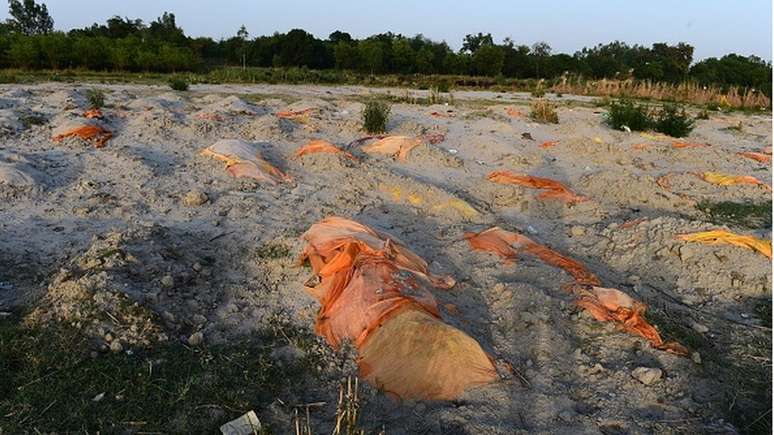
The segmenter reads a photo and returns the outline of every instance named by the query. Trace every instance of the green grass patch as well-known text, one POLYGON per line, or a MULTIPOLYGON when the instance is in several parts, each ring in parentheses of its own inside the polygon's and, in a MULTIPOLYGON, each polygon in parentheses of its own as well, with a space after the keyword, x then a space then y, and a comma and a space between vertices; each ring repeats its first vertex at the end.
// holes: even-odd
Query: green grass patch
POLYGON ((769 201, 757 204, 750 203, 718 202, 705 201, 698 204, 697 208, 704 213, 706 220, 715 224, 733 226, 752 229, 766 228, 772 226, 772 202, 769 201))
POLYGON ((0 319, 0 431, 5 433, 71 432, 104 433, 164 432, 169 433, 216 433, 220 425, 252 409, 263 410, 283 391, 299 385, 312 363, 305 357, 294 366, 279 366, 270 356, 272 348, 286 344, 270 334, 226 345, 194 349, 177 342, 159 345, 155 349, 115 353, 94 353, 91 341, 68 327, 52 325, 44 329, 29 329, 16 317, 0 319))

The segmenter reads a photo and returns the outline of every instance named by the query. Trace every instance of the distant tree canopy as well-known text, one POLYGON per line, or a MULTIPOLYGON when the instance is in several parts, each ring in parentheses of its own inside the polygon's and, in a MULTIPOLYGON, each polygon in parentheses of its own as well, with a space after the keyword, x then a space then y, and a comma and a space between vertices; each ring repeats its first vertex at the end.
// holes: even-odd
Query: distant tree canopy
POLYGON ((29 68, 82 68, 105 70, 172 72, 197 70, 220 66, 301 67, 316 69, 347 69, 369 74, 447 74, 518 78, 554 78, 568 73, 593 79, 610 78, 675 82, 694 80, 703 84, 734 85, 757 89, 771 96, 772 64, 754 56, 746 57, 731 53, 719 59, 709 58, 692 65, 694 48, 688 44, 656 43, 649 47, 616 41, 581 50, 573 54, 553 53, 549 44, 541 41, 531 45, 517 44, 508 37, 498 45, 489 33, 467 34, 459 51, 454 51, 444 42, 435 42, 421 35, 409 37, 389 32, 357 40, 348 33, 336 30, 323 40, 301 29, 251 38, 246 27, 237 28, 233 37, 217 41, 207 37, 189 38, 176 23, 175 15, 167 12, 147 25, 140 19, 115 16, 103 23, 64 32, 53 32, 53 22, 45 5, 29 0, 9 0, 10 18, 0 29, 0 67, 29 68))

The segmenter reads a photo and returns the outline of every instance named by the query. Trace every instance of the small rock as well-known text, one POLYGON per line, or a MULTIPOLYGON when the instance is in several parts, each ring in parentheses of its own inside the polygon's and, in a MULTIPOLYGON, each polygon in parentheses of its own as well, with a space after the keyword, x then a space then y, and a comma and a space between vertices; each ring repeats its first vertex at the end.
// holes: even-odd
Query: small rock
POLYGON ((203 205, 209 200, 208 196, 203 192, 197 189, 193 189, 186 194, 183 199, 183 203, 188 206, 194 207, 203 205))
POLYGON ((121 352, 123 349, 123 347, 119 340, 115 340, 111 342, 109 347, 112 352, 121 352))
POLYGON ((708 327, 702 324, 696 322, 692 322, 691 325, 692 329, 699 333, 705 333, 709 331, 708 327))
POLYGON ((100 393, 93 397, 92 400, 93 402, 97 402, 101 401, 104 397, 105 395, 104 391, 103 393, 100 393))
POLYGON ((165 275, 161 280, 161 285, 166 289, 170 289, 174 287, 174 280, 172 276, 170 275, 165 275))
POLYGON ((584 227, 576 225, 572 226, 570 232, 573 237, 577 237, 585 235, 586 231, 584 227))
POLYGON ((193 264, 192 269, 197 272, 200 272, 202 270, 202 266, 199 262, 193 264))
POLYGON ((195 332, 188 337, 187 341, 189 345, 194 346, 198 346, 202 344, 204 340, 204 337, 202 332, 195 332))
POLYGON ((662 376, 662 370, 657 368, 640 367, 633 370, 632 375, 637 380, 646 385, 650 385, 660 380, 662 376))
POLYGON ((702 360, 699 352, 694 352, 691 354, 691 358, 695 364, 701 364, 702 360))

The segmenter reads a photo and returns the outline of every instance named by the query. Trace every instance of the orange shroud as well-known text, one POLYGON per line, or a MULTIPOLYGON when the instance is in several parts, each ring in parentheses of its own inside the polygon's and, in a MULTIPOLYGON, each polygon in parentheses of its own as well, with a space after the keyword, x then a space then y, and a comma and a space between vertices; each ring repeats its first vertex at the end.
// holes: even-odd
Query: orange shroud
POLYGON ((98 126, 88 125, 84 125, 73 129, 58 135, 56 135, 51 139, 56 142, 59 142, 68 137, 77 137, 86 140, 93 140, 96 148, 104 147, 107 141, 113 136, 111 132, 98 126))
POLYGON ((688 354, 688 350, 677 342, 664 342, 657 331, 644 317, 646 306, 634 300, 619 290, 600 287, 601 283, 597 277, 578 262, 535 242, 520 234, 494 227, 479 233, 466 233, 465 237, 473 249, 492 252, 508 260, 513 260, 520 250, 535 256, 547 263, 563 269, 574 278, 576 284, 571 287, 578 298, 576 303, 589 312, 596 319, 602 321, 612 321, 628 332, 641 336, 646 339, 656 348, 684 356, 688 354))
POLYGON ((342 150, 329 142, 322 140, 313 140, 297 150, 294 155, 297 158, 307 154, 320 153, 338 154, 339 153, 343 154, 344 156, 353 160, 358 160, 350 153, 342 150))
POLYGON ((565 202, 572 203, 582 202, 587 200, 587 198, 575 194, 560 182, 551 179, 527 175, 523 175, 513 174, 507 171, 496 171, 491 173, 487 176, 488 180, 496 183, 505 184, 514 184, 534 188, 546 190, 537 196, 538 199, 557 199, 565 202))
POLYGON ((315 274, 317 284, 306 288, 321 304, 314 330, 335 348, 347 339, 355 343, 359 356, 360 375, 379 388, 399 398, 447 400, 456 398, 469 388, 496 380, 497 374, 491 359, 473 338, 442 321, 431 287, 449 288, 455 284, 451 277, 437 277, 430 274, 425 261, 393 238, 356 222, 338 217, 329 217, 313 225, 302 237, 307 243, 300 260, 308 260, 315 274))

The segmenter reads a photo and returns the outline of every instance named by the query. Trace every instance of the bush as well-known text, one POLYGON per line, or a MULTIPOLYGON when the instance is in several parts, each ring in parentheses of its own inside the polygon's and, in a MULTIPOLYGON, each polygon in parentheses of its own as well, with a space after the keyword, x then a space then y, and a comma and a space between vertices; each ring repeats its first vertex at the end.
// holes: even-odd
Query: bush
POLYGON ((710 119, 709 114, 707 110, 702 110, 697 114, 695 119, 700 120, 708 120, 710 119))
POLYGON ((365 131, 371 134, 381 133, 385 132, 391 108, 388 104, 377 100, 367 101, 362 113, 363 123, 363 127, 365 131))
POLYGON ((531 91, 532 98, 533 97, 538 98, 543 98, 545 95, 545 91, 541 87, 537 87, 531 91))
POLYGON ((173 78, 169 80, 169 85, 173 90, 178 91, 187 91, 189 87, 189 84, 184 79, 178 78, 173 78))
POLYGON ((695 122, 686 112, 684 108, 673 104, 667 104, 662 107, 655 120, 654 125, 655 130, 673 137, 685 137, 693 130, 695 122))
POLYGON ((105 96, 103 91, 98 89, 89 89, 86 94, 89 104, 90 108, 97 109, 95 108, 100 108, 104 106, 104 96, 105 96))
POLYGON ((652 122, 647 105, 642 104, 638 105, 631 101, 627 100, 611 102, 606 117, 606 121, 613 129, 622 130, 626 127, 633 131, 642 131, 647 130, 652 127, 652 122))
POLYGON ((550 123, 557 124, 559 121, 558 115, 553 104, 543 99, 538 99, 532 103, 531 107, 530 118, 537 122, 544 123, 550 123))

